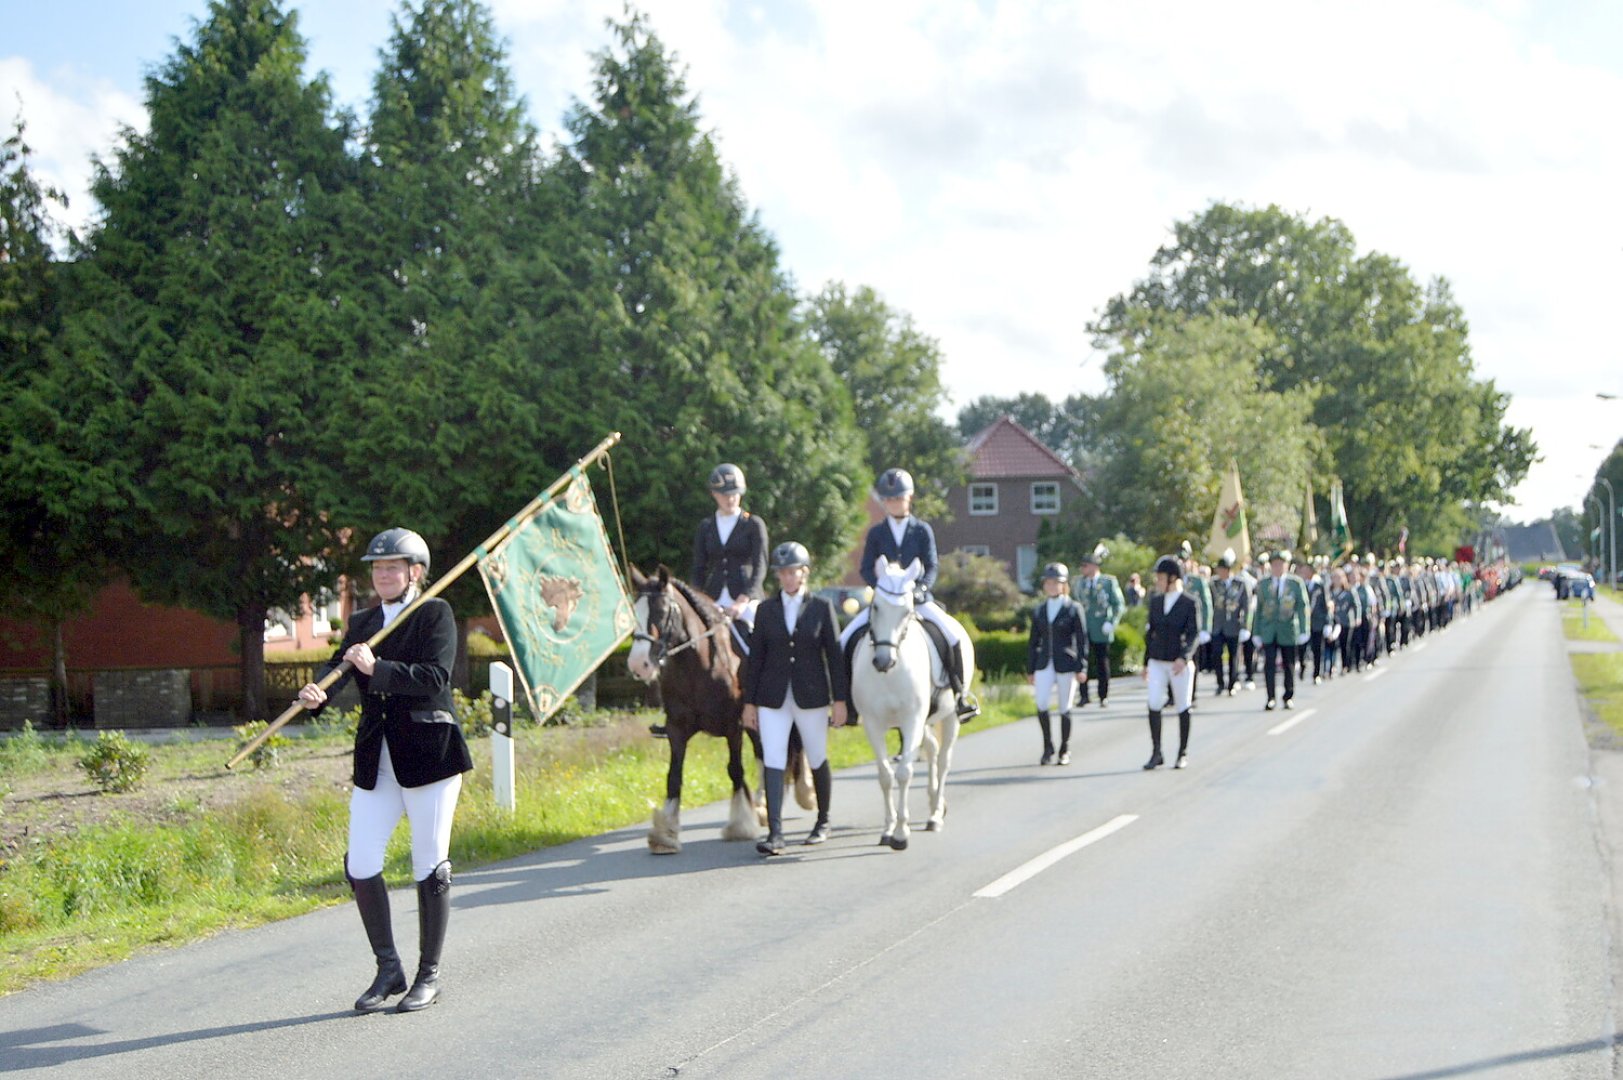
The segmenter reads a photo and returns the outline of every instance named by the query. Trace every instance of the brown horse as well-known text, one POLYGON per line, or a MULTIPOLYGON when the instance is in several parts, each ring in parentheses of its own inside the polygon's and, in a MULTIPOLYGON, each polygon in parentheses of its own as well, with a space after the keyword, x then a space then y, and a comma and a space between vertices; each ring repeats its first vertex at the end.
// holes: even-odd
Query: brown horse
MULTIPOLYGON (((713 601, 660 566, 654 576, 646 577, 633 567, 632 582, 638 592, 633 606, 637 627, 627 665, 634 676, 646 682, 659 681, 671 754, 665 803, 655 809, 647 843, 654 854, 670 854, 680 851, 680 799, 687 741, 702 732, 728 741, 728 776, 733 784, 729 820, 721 835, 728 840, 756 839, 760 823, 742 763, 742 747, 740 663, 729 641, 729 620, 713 601)), ((747 733, 758 761, 763 751, 757 731, 747 733)))

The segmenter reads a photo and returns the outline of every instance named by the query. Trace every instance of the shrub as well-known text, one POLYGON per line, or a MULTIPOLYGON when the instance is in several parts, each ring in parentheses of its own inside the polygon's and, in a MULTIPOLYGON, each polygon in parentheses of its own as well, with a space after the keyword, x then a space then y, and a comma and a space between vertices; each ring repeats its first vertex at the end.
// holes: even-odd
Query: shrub
POLYGON ((1145 654, 1145 639, 1142 632, 1125 619, 1116 628, 1115 636, 1110 646, 1110 658, 1112 674, 1120 675, 1139 671, 1143 669, 1145 654))
POLYGON ((16 735, 0 741, 0 775, 10 774, 15 775, 37 771, 46 767, 49 762, 49 753, 45 741, 36 731, 31 721, 25 721, 22 730, 16 735))
POLYGON ((470 738, 485 737, 492 733, 494 698, 490 690, 481 691, 477 697, 470 698, 459 690, 453 688, 452 695, 455 714, 465 736, 470 738))
POLYGON ((150 764, 151 754, 147 748, 131 741, 120 731, 105 731, 80 757, 78 762, 89 778, 104 792, 122 793, 134 790, 141 782, 150 764))
POLYGON ((1022 605, 1022 595, 1003 562, 989 556, 974 555, 961 551, 955 551, 941 558, 933 594, 946 610, 971 616, 977 620, 1006 613, 1022 605))
MULTIPOLYGON (((290 740, 278 732, 254 750, 250 758, 256 769, 265 768, 273 768, 279 764, 281 753, 292 745, 290 740)), ((258 736, 268 728, 268 721, 257 720, 236 726, 233 730, 242 741, 247 742, 258 736)))

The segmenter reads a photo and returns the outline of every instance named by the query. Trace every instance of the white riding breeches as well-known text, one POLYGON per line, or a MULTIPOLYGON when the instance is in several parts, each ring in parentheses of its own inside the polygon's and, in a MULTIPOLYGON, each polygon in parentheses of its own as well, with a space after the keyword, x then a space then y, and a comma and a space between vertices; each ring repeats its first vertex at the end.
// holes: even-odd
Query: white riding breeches
POLYGON ((830 708, 826 706, 815 708, 802 708, 795 704, 792 688, 787 692, 784 704, 777 708, 758 706, 758 722, 763 748, 763 763, 765 768, 786 769, 788 746, 791 727, 799 729, 808 764, 814 769, 822 765, 827 759, 827 749, 830 708))
POLYGON ((1063 714, 1071 711, 1078 687, 1077 673, 1069 672, 1059 673, 1051 663, 1044 668, 1034 673, 1034 686, 1036 698, 1036 707, 1039 712, 1049 711, 1049 702, 1054 699, 1058 704, 1052 711, 1063 714))
POLYGON ((348 874, 358 880, 376 876, 383 871, 386 846, 403 813, 408 818, 411 829, 413 880, 425 881, 448 856, 453 817, 462 784, 461 774, 425 785, 407 788, 398 784, 386 740, 381 751, 376 786, 371 791, 355 786, 351 796, 348 844, 348 874))
POLYGON ((1155 660, 1147 660, 1148 701, 1151 712, 1160 712, 1170 690, 1172 697, 1173 710, 1180 713, 1190 708, 1196 666, 1192 662, 1186 663, 1181 674, 1174 672, 1174 661, 1155 660))

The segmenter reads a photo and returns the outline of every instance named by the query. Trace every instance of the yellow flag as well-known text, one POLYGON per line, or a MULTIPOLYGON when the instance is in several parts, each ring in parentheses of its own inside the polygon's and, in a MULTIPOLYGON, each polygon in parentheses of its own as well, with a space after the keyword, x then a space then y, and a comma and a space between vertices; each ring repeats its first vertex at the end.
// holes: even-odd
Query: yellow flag
POLYGON ((1248 564, 1252 558, 1249 533, 1237 464, 1231 460, 1220 494, 1209 539, 1204 553, 1213 560, 1221 558, 1226 549, 1232 549, 1240 565, 1248 564))

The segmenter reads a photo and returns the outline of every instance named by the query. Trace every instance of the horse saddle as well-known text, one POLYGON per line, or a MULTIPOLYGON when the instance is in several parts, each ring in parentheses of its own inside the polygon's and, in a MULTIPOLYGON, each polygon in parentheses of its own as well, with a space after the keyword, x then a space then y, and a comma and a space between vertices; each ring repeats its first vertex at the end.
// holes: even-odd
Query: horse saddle
POLYGON ((950 684, 947 674, 946 659, 951 653, 951 644, 948 640, 945 631, 934 623, 916 614, 915 618, 933 644, 931 664, 932 685, 938 689, 947 688, 950 684))

